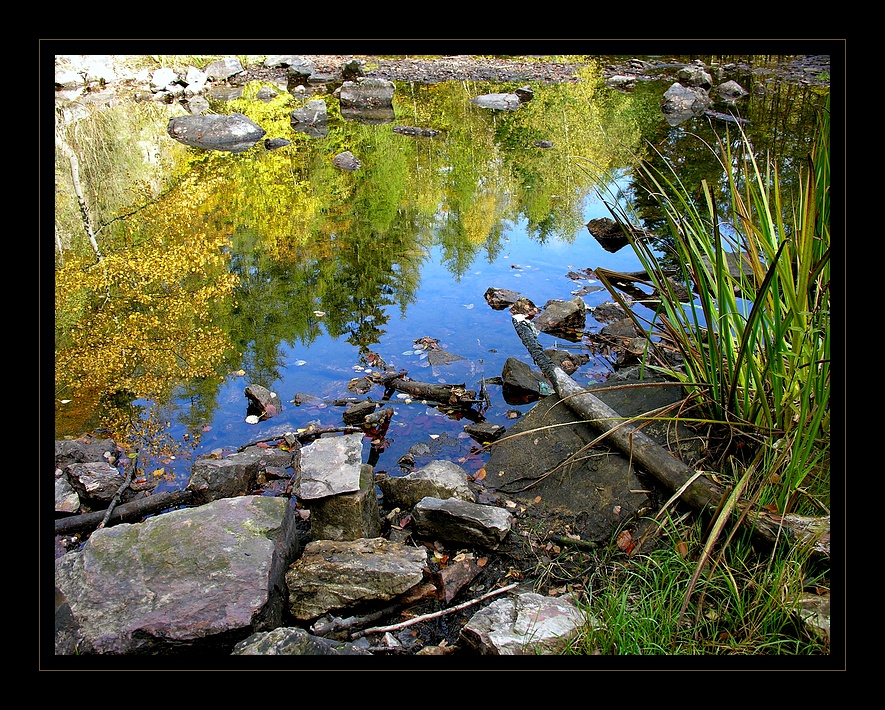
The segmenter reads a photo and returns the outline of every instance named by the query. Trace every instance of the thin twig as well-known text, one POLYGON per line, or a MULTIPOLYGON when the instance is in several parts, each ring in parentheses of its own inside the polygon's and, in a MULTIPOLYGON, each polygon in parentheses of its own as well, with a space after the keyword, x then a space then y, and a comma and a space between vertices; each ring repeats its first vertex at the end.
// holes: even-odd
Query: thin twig
POLYGON ((491 591, 480 597, 446 609, 428 614, 415 617, 404 622, 384 627, 375 627, 367 629, 363 631, 354 633, 351 638, 355 639, 371 633, 384 633, 401 629, 431 619, 443 616, 479 603, 490 597, 506 592, 518 586, 518 583, 514 583, 507 586, 491 591))

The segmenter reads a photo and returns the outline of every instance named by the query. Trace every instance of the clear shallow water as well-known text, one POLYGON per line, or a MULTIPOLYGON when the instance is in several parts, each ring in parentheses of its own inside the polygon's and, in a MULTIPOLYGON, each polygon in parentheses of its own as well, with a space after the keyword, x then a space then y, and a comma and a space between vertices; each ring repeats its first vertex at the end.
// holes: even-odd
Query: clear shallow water
MULTIPOLYGON (((423 382, 462 384, 479 392, 482 378, 499 377, 509 356, 534 366, 513 328, 509 310, 496 311, 487 304, 484 295, 489 288, 506 288, 524 295, 541 308, 550 299, 569 300, 572 292, 592 282, 569 279, 568 271, 601 267, 619 271, 633 271, 642 268, 629 246, 613 254, 604 250, 585 228, 571 241, 556 238, 542 244, 528 236, 524 222, 506 226, 504 247, 491 263, 483 252, 458 280, 445 265, 441 247, 432 248, 424 265, 416 301, 401 314, 397 306, 387 307, 388 320, 381 341, 371 348, 393 369, 407 371, 409 378, 423 382), (439 346, 466 359, 445 366, 431 367, 424 354, 416 354, 415 340, 427 336, 439 340, 439 346)), ((384 391, 378 386, 363 396, 347 390, 349 381, 364 374, 359 349, 342 338, 333 338, 324 333, 308 346, 286 344, 281 351, 281 378, 264 386, 279 395, 284 405, 280 415, 254 425, 246 423, 248 378, 231 375, 219 390, 218 407, 193 453, 200 457, 218 449, 228 450, 313 424, 321 426, 341 426, 344 407, 331 405, 336 398, 354 397, 380 399, 384 391), (292 402, 296 394, 309 395, 300 406, 292 402)), ((488 452, 469 453, 479 446, 462 431, 469 420, 452 418, 433 406, 392 396, 389 405, 395 409, 387 435, 387 448, 381 452, 375 468, 396 476, 402 472, 397 462, 413 444, 432 441, 431 434, 460 439, 461 447, 448 453, 470 471, 482 466, 488 452)), ((527 412, 532 404, 512 405, 505 402, 499 385, 488 385, 491 405, 483 414, 487 421, 507 427, 514 423, 507 411, 527 412)), ((175 480, 166 480, 158 490, 178 488, 186 484, 192 460, 181 457, 165 462, 166 470, 175 474, 175 480)), ((594 359, 572 375, 580 384, 603 379, 613 369, 604 359, 594 359)), ((592 195, 584 203, 585 221, 610 215, 602 201, 592 195)), ((539 339, 544 347, 556 346, 581 352, 583 346, 542 334, 539 339)), ((590 308, 611 299, 605 290, 581 296, 590 308)), ((178 440, 186 433, 182 425, 173 425, 169 433, 178 440)), ((601 326, 588 313, 586 330, 594 332, 601 326)), ((364 440, 364 455, 368 457, 371 442, 364 440)), ((179 399, 177 406, 186 410, 188 401, 179 399)))
MULTIPOLYGON (((194 457, 239 447, 309 425, 341 426, 344 408, 330 405, 334 399, 357 396, 346 385, 364 372, 366 348, 416 381, 460 383, 478 391, 482 378, 498 377, 508 356, 531 362, 513 329, 509 311, 491 310, 483 297, 488 288, 509 288, 542 306, 548 299, 568 299, 584 284, 567 277, 568 271, 601 267, 621 272, 641 268, 630 247, 609 254, 586 230, 588 220, 611 216, 590 185, 629 202, 652 232, 661 226, 631 183, 621 147, 655 146, 650 159, 677 165, 691 192, 704 179, 715 185, 721 182, 721 166, 706 147, 728 128, 702 117, 671 127, 660 113, 660 100, 670 80, 641 83, 627 95, 587 80, 573 85, 537 86, 535 98, 516 112, 490 113, 470 105, 470 95, 514 88, 494 85, 398 86, 397 124, 448 127, 432 142, 394 135, 389 127, 333 120, 328 138, 297 141, 287 119, 295 98, 282 95, 268 105, 254 98, 216 107, 217 112, 246 111, 274 134, 295 138, 289 148, 238 155, 200 154, 169 144, 164 117, 148 117, 138 129, 156 135, 157 145, 177 151, 188 177, 159 204, 155 215, 114 222, 116 249, 149 242, 154 253, 133 252, 132 259, 152 258, 157 250, 199 246, 207 238, 222 238, 232 257, 229 268, 238 276, 237 309, 227 305, 221 315, 195 312, 193 326, 217 325, 242 355, 212 354, 216 377, 174 383, 182 394, 163 404, 138 399, 132 404, 154 412, 153 422, 167 422, 176 453, 141 462, 147 472, 161 465, 167 474, 159 490, 183 487, 194 457), (248 425, 245 386, 258 383, 279 394, 284 406, 280 415, 256 425, 248 425), (413 343, 422 336, 437 339, 441 347, 466 359, 432 369, 413 343), (363 158, 363 168, 352 174, 334 170, 330 159, 345 146, 363 158), (579 168, 592 160, 600 175, 615 175, 616 184, 601 184, 579 168), (553 151, 532 148, 538 138, 553 139, 553 151), (376 333, 357 326, 371 312, 376 333), (309 317, 314 309, 330 312, 309 317), (306 402, 295 406, 296 393, 306 402)), ((781 93, 752 93, 741 109, 758 152, 787 156, 786 164, 796 166, 805 154, 818 93, 790 88, 781 93)), ((460 421, 424 404, 391 398, 395 413, 375 469, 398 473, 397 460, 414 444, 445 435, 462 445, 447 457, 474 469, 484 461, 460 421)), ((56 437, 77 436, 98 423, 90 414, 122 388, 111 379, 56 403, 56 437), (63 416, 76 406, 79 416, 63 416)), ((488 386, 492 406, 484 413, 488 421, 510 427, 509 410, 526 411, 531 405, 506 404, 497 385, 488 386)), ((606 378, 612 364, 597 358, 573 375, 579 383, 606 378)), ((167 329, 138 333, 157 350, 177 348, 167 329)), ((89 359, 94 338, 105 338, 109 324, 97 321, 83 349, 89 359)), ((582 296, 590 308, 610 299, 606 290, 582 296)), ((582 347, 542 336, 543 346, 582 347)), ((170 281, 187 282, 169 259, 170 281)), ((588 315, 586 329, 592 332, 601 327, 588 315)), ((110 339, 125 342, 125 332, 115 332, 110 339)), ((209 283, 223 273, 199 275, 209 283)), ((377 387, 363 397, 382 398, 377 387)), ((85 380, 104 374, 96 367, 85 380)), ((752 77, 737 77, 750 89, 752 77)), ((784 175, 785 190, 794 176, 784 175)))

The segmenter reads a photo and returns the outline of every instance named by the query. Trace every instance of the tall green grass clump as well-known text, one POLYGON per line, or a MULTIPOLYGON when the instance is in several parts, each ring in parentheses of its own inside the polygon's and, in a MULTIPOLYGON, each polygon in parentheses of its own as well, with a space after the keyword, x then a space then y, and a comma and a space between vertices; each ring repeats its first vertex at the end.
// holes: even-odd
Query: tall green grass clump
MULTIPOLYGON (((718 464, 739 453, 741 461, 765 474, 759 482, 759 502, 788 514, 818 505, 817 512, 829 505, 830 399, 830 205, 829 100, 821 113, 815 141, 796 185, 785 195, 773 160, 756 156, 743 130, 735 149, 730 140, 719 140, 715 152, 725 175, 723 196, 702 180, 699 198, 689 194, 672 165, 660 170, 641 162, 639 176, 663 213, 678 275, 666 274, 650 240, 631 238, 631 243, 648 274, 660 303, 652 327, 661 342, 676 346, 684 366, 667 370, 682 381, 704 418, 720 429, 729 445, 720 447, 718 464), (693 297, 680 301, 679 281, 691 287, 693 297)), ((608 205, 628 235, 630 221, 622 209, 608 205)))

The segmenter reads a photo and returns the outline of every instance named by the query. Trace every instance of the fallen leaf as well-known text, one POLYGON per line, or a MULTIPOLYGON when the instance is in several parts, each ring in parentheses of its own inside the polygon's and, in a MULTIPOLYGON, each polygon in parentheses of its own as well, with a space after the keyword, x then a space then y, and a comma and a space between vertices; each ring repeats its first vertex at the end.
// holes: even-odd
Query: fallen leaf
POLYGON ((484 567, 488 562, 488 558, 486 557, 482 557, 477 560, 477 563, 479 567, 484 567))
POLYGON ((623 530, 617 537, 616 543, 619 549, 626 552, 632 550, 635 544, 629 531, 623 530))
POLYGON ((680 556, 684 559, 688 556, 688 548, 687 544, 683 541, 679 541, 676 545, 676 550, 680 556))
POLYGON ((486 471, 484 467, 478 470, 474 475, 474 480, 477 481, 481 481, 485 478, 486 474, 486 471))

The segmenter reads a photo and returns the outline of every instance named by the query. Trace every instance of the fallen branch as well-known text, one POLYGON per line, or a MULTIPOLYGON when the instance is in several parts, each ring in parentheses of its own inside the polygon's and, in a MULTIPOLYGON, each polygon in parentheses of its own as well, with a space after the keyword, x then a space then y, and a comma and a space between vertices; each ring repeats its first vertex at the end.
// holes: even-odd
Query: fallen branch
POLYGON ((105 521, 106 510, 55 519, 54 535, 60 535, 94 531, 101 523, 108 525, 127 522, 137 522, 146 515, 156 513, 168 508, 177 507, 189 503, 193 495, 193 491, 185 490, 180 490, 162 493, 133 501, 116 507, 105 521))
POLYGON ((352 634, 350 638, 355 639, 371 633, 384 633, 401 629, 428 620, 443 616, 479 603, 491 597, 508 591, 518 586, 517 582, 504 587, 491 591, 480 597, 440 611, 414 617, 404 622, 384 627, 374 627, 352 634))
POLYGON ((116 505, 126 489, 130 486, 135 469, 135 465, 132 459, 127 459, 126 468, 127 472, 123 482, 118 489, 109 504, 104 516, 96 529, 101 529, 105 527, 116 505))
POLYGON ((421 382, 401 377, 397 377, 387 381, 387 386, 409 395, 416 399, 426 399, 452 406, 470 406, 482 402, 477 396, 475 391, 466 389, 464 384, 441 384, 421 382))
POLYGON ((313 635, 325 637, 331 634, 352 629, 370 624, 376 622, 384 617, 392 615, 401 609, 401 605, 392 605, 373 613, 361 616, 353 616, 345 618, 335 617, 328 621, 318 622, 310 627, 310 631, 313 635))
MULTIPOLYGON (((550 360, 538 342, 532 325, 521 316, 513 316, 513 325, 525 347, 564 403, 589 424, 608 434, 607 440, 672 491, 682 490, 681 500, 700 512, 712 513, 720 506, 726 493, 725 489, 681 461, 643 432, 635 423, 625 422, 622 416, 589 391, 583 388, 550 360)), ((829 517, 810 519, 793 516, 780 516, 758 509, 750 509, 744 501, 737 506, 755 534, 772 544, 785 535, 789 541, 808 545, 817 554, 829 557, 829 517)))

